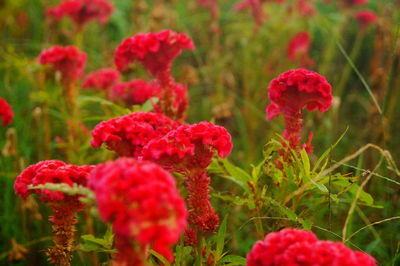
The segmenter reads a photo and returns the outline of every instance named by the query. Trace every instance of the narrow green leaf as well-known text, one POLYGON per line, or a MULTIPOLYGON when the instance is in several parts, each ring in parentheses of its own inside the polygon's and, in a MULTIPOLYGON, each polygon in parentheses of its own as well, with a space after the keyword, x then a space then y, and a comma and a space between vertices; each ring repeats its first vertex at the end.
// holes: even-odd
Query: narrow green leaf
POLYGON ((230 263, 227 265, 246 265, 246 259, 243 257, 235 255, 228 255, 224 257, 218 262, 221 263, 230 263))
POLYGON ((150 249, 149 252, 151 254, 159 260, 166 266, 171 266, 171 264, 160 254, 152 249, 150 249))
POLYGON ((227 227, 227 219, 228 215, 227 214, 224 218, 224 219, 220 226, 217 236, 217 242, 215 256, 218 260, 221 255, 222 254, 225 242, 225 238, 227 227))

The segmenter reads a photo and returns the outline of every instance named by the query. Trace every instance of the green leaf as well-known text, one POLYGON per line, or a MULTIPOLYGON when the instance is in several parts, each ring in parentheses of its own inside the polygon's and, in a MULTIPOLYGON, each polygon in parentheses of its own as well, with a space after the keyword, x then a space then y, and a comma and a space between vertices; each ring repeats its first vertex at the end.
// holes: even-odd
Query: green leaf
POLYGON ((304 176, 306 177, 310 177, 310 163, 308 155, 304 148, 302 149, 300 153, 303 166, 304 176))
MULTIPOLYGON (((372 205, 374 204, 374 200, 372 196, 368 193, 363 190, 361 190, 359 195, 359 199, 368 205, 372 205)), ((350 185, 349 192, 353 194, 355 196, 357 193, 360 187, 356 184, 354 183, 350 185)), ((335 180, 333 183, 342 187, 347 187, 349 186, 349 182, 344 180, 335 180)))
POLYGON ((217 236, 217 240, 215 256, 217 260, 219 259, 223 251, 224 246, 225 242, 225 238, 227 227, 227 219, 228 215, 227 214, 224 218, 224 219, 220 226, 217 236))
POLYGON ((227 265, 246 265, 246 259, 243 257, 235 255, 228 255, 224 257, 218 262, 221 263, 230 263, 227 265))
POLYGON ((315 182, 312 178, 308 178, 306 179, 310 182, 315 186, 321 191, 325 193, 328 193, 329 191, 325 185, 320 183, 315 182))
POLYGON ((163 256, 152 249, 150 249, 149 252, 151 254, 159 260, 166 266, 171 266, 171 264, 163 257, 165 256, 163 256))

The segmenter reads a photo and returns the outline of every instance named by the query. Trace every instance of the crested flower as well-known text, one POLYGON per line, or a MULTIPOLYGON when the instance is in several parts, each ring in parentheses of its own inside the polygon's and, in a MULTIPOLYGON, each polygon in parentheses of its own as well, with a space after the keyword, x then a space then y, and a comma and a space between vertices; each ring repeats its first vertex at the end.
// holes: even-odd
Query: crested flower
POLYGON ((131 114, 106 121, 104 121, 97 125, 92 132, 93 139, 90 144, 94 147, 100 147, 103 142, 107 144, 108 149, 113 150, 121 156, 128 156, 138 158, 142 156, 143 147, 147 145, 149 141, 155 138, 159 138, 178 126, 176 122, 163 115, 158 113, 136 112, 131 114))
POLYGON ((8 125, 12 122, 14 115, 11 107, 7 101, 0 97, 0 120, 2 121, 2 125, 3 127, 8 125))
POLYGON ((45 64, 51 64, 53 68, 61 73, 61 79, 63 83, 69 83, 75 81, 83 75, 83 70, 86 64, 87 58, 86 54, 80 51, 74 46, 55 46, 43 51, 39 56, 39 63, 44 65, 45 64))
MULTIPOLYGON (((272 80, 268 88, 268 97, 271 102, 266 111, 268 120, 269 120, 281 114, 285 117, 286 128, 283 133, 283 137, 287 140, 293 149, 300 149, 301 133, 303 123, 302 118, 302 111, 305 107, 308 111, 317 110, 323 112, 329 109, 332 101, 331 86, 324 77, 315 72, 304 69, 297 69, 288 71, 279 75, 279 77, 272 80)), ((312 152, 312 147, 309 143, 302 146, 309 152, 312 152)), ((309 142, 312 141, 310 136, 309 142)))
POLYGON ((186 87, 176 83, 171 73, 171 68, 174 58, 180 54, 185 49, 194 50, 194 45, 191 39, 184 34, 179 34, 169 30, 165 30, 157 33, 138 34, 130 38, 124 40, 117 48, 114 59, 117 67, 120 71, 125 70, 133 62, 138 61, 156 78, 161 89, 158 106, 160 112, 173 119, 181 121, 185 118, 184 114, 186 110, 188 101, 187 96, 186 87))
POLYGON ((357 12, 355 16, 357 20, 361 27, 365 28, 372 24, 376 23, 378 19, 378 16, 371 10, 361 10, 357 12))
POLYGON ((359 266, 357 265, 373 266, 377 265, 374 258, 363 252, 351 250, 340 242, 324 241, 319 240, 312 232, 303 230, 293 229, 285 229, 278 232, 274 232, 267 235, 263 241, 256 242, 251 251, 247 256, 247 266, 266 265, 274 266, 281 265, 302 265, 306 266, 317 265, 338 265, 359 266))
POLYGON ((119 72, 111 68, 103 68, 105 69, 100 69, 92 72, 88 74, 82 86, 84 88, 89 88, 94 90, 98 90, 107 91, 115 84, 120 81, 120 76, 119 72))
POLYGON ((302 66, 309 66, 313 64, 313 60, 310 58, 309 53, 311 42, 311 37, 309 33, 310 32, 300 32, 291 38, 288 44, 287 49, 287 56, 290 61, 300 62, 298 63, 302 66))
POLYGON ((165 30, 158 33, 138 34, 132 37, 125 39, 118 47, 115 53, 115 63, 119 71, 122 71, 128 67, 128 65, 136 61, 140 62, 151 74, 157 77, 166 73, 169 73, 174 59, 176 57, 185 49, 194 50, 194 45, 191 39, 184 34, 179 34, 169 30, 165 30))
POLYGON ((107 22, 113 10, 113 6, 109 1, 103 0, 67 0, 54 7, 48 8, 45 13, 50 16, 56 20, 60 20, 65 16, 69 17, 77 26, 79 30, 88 22, 96 19, 103 24, 107 22))
MULTIPOLYGON (((188 231, 187 237, 195 235, 193 231, 210 233, 214 231, 218 225, 219 219, 209 200, 210 198, 209 192, 210 178, 205 170, 216 152, 220 157, 225 157, 231 152, 232 148, 231 137, 225 128, 206 122, 192 125, 182 125, 166 134, 165 136, 157 139, 153 139, 143 150, 144 158, 155 162, 161 165, 167 170, 179 172, 186 176, 185 180, 188 193, 187 203, 189 208, 189 221, 190 227, 188 231)), ((186 242, 193 244, 197 241, 190 239, 186 242)))
POLYGON ((69 265, 72 258, 73 245, 75 232, 74 224, 77 222, 76 217, 77 213, 82 210, 84 205, 79 200, 79 195, 70 196, 58 191, 51 191, 46 189, 36 188, 30 188, 30 185, 35 186, 41 185, 49 183, 54 184, 66 184, 70 186, 77 185, 86 186, 89 173, 94 168, 91 166, 81 166, 69 165, 61 161, 53 160, 40 162, 25 169, 16 179, 14 186, 15 193, 24 199, 31 194, 38 194, 41 201, 49 204, 53 211, 53 215, 49 219, 53 224, 52 229, 55 246, 49 248, 47 252, 49 257, 50 262, 62 265, 69 265))
POLYGON ((165 257, 169 262, 173 261, 172 245, 178 242, 180 236, 186 226, 187 212, 183 200, 180 196, 173 177, 166 171, 154 163, 126 158, 122 158, 115 161, 98 165, 92 173, 89 179, 89 186, 95 191, 96 201, 98 205, 100 216, 103 220, 112 223, 116 239, 116 245, 118 252, 114 258, 114 265, 144 265, 149 247, 165 257))
POLYGON ((131 105, 142 104, 152 97, 156 97, 160 95, 161 89, 157 83, 158 82, 149 82, 140 79, 136 79, 128 82, 122 82, 115 84, 112 88, 110 92, 110 98, 115 101, 119 100, 127 104, 127 105, 131 105))

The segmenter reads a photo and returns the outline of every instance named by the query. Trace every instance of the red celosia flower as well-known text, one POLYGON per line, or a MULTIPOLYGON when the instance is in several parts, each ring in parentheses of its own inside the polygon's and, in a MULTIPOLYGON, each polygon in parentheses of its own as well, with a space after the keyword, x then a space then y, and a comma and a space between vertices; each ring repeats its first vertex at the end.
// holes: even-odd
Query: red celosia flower
POLYGON ((106 143, 109 149, 113 150, 121 156, 132 156, 137 158, 142 156, 142 149, 151 140, 155 138, 159 138, 178 126, 176 122, 161 114, 157 113, 136 112, 131 114, 106 121, 104 121, 97 125, 92 132, 93 139, 90 144, 94 147, 100 147, 102 143, 106 143))
MULTIPOLYGON (((317 109, 322 112, 328 110, 331 104, 332 99, 331 90, 331 86, 324 77, 315 72, 304 69, 291 70, 281 74, 278 78, 272 80, 268 88, 268 96, 271 102, 266 111, 268 121, 282 113, 285 119, 286 128, 282 135, 288 140, 291 147, 295 149, 299 148, 301 138, 302 120, 302 109, 306 108, 310 111, 317 109)), ((304 145, 309 152, 312 150, 312 146, 304 145)))
POLYGON ((152 248, 170 261, 174 259, 170 249, 179 239, 186 226, 187 213, 184 202, 175 186, 175 180, 169 173, 154 163, 125 158, 121 158, 114 162, 105 163, 96 167, 89 179, 89 185, 95 192, 100 215, 103 220, 112 222, 114 231, 116 235, 116 241, 118 253, 114 261, 120 265, 143 265, 145 261, 145 254, 148 248, 152 248), (139 246, 136 250, 132 244, 132 240, 136 241, 139 246))
POLYGON ((80 51, 74 46, 68 46, 64 47, 60 46, 55 46, 42 52, 39 57, 39 64, 51 64, 55 70, 60 71, 62 75, 62 81, 65 83, 72 82, 76 80, 82 76, 84 67, 85 67, 87 58, 86 54, 80 51))
POLYGON ((106 68, 91 72, 86 78, 86 79, 83 84, 83 88, 90 88, 96 90, 102 90, 106 91, 108 90, 115 84, 120 80, 120 76, 119 72, 111 68, 106 68))
POLYGON ((179 34, 169 30, 165 30, 157 33, 138 34, 130 38, 125 39, 118 47, 115 54, 115 64, 120 71, 124 70, 129 64, 138 61, 147 68, 150 73, 156 77, 167 72, 169 72, 174 58, 180 54, 183 49, 187 49, 194 50, 194 45, 191 39, 184 34, 179 34))
POLYGON ((61 3, 55 7, 49 8, 46 10, 46 14, 53 17, 54 19, 59 20, 64 16, 70 17, 79 28, 91 20, 97 19, 101 23, 106 23, 113 10, 113 7, 111 3, 105 0, 68 0, 61 3))
POLYGON ((2 98, 0 98, 0 120, 2 120, 2 126, 6 126, 10 124, 12 122, 14 115, 11 106, 2 98))
POLYGON ((150 159, 159 163, 169 170, 181 172, 186 172, 192 169, 205 169, 210 163, 215 151, 218 152, 219 157, 225 157, 231 152, 232 148, 231 136, 225 128, 207 122, 191 125, 182 125, 166 134, 164 137, 156 138, 149 142, 142 152, 145 158, 150 159))
POLYGON ((300 12, 301 15, 306 16, 310 16, 315 15, 316 11, 315 7, 309 2, 311 0, 297 0, 297 7, 300 12))
POLYGON ((311 43, 310 39, 312 38, 308 32, 301 32, 297 34, 289 41, 287 49, 287 55, 289 60, 292 61, 299 61, 300 65, 305 67, 313 64, 313 60, 309 57, 309 51, 311 43))
POLYGON ((84 207, 83 203, 79 201, 79 195, 70 196, 58 191, 50 191, 46 189, 30 189, 29 185, 35 186, 48 183, 57 184, 67 184, 72 187, 74 184, 86 186, 89 173, 94 168, 91 166, 77 166, 65 164, 63 161, 51 160, 49 161, 43 161, 30 166, 21 173, 16 179, 14 186, 15 192, 24 199, 30 194, 39 194, 39 199, 44 202, 48 202, 53 211, 53 215, 49 219, 52 223, 53 239, 55 246, 49 248, 47 252, 49 256, 49 262, 61 265, 69 265, 72 258, 73 245, 75 232, 74 224, 77 222, 76 217, 77 213, 84 207))
MULTIPOLYGON (((213 155, 216 151, 220 157, 225 157, 231 152, 232 146, 231 137, 225 128, 206 122, 192 125, 183 125, 169 132, 163 137, 151 140, 143 150, 144 158, 154 161, 158 163, 168 170, 184 173, 188 192, 189 220, 190 225, 195 227, 199 231, 211 232, 215 230, 218 225, 219 219, 209 200, 209 189, 210 179, 205 170, 210 163, 213 155)), ((195 242, 194 238, 188 241, 195 242)))
POLYGON ((362 27, 366 27, 374 23, 378 20, 378 16, 371 10, 361 10, 356 13, 356 18, 358 22, 362 27))
POLYGON ((121 100, 128 105, 142 104, 152 97, 156 97, 160 95, 161 89, 157 82, 149 82, 140 79, 136 79, 128 82, 122 82, 117 84, 113 86, 110 92, 110 98, 113 100, 121 100))
POLYGON ((312 232, 295 229, 285 229, 279 232, 274 232, 267 235, 263 241, 258 241, 253 247, 251 251, 247 256, 247 266, 266 265, 272 266, 279 265, 302 265, 306 266, 317 265, 341 265, 356 266, 360 265, 373 266, 377 265, 374 258, 365 253, 358 251, 353 251, 341 243, 337 243, 329 241, 319 241, 312 232))

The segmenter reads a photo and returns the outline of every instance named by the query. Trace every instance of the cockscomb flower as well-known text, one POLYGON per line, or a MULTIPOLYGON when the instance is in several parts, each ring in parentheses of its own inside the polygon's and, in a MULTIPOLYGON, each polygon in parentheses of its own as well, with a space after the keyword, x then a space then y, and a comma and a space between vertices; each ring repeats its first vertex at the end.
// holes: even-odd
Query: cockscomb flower
POLYGON ((338 265, 359 266, 357 265, 373 266, 377 265, 374 258, 365 253, 358 251, 354 251, 339 242, 325 241, 318 240, 316 236, 312 232, 303 230, 293 229, 285 229, 278 232, 274 232, 267 235, 263 241, 256 242, 251 251, 247 256, 247 266, 270 265, 270 266, 287 265, 302 265, 306 266, 317 265, 338 265))
MULTIPOLYGON (((206 122, 192 125, 183 125, 169 132, 163 137, 151 140, 143 150, 144 158, 158 163, 168 170, 182 173, 186 176, 185 180, 188 193, 187 203, 189 208, 189 218, 190 230, 195 230, 201 232, 212 232, 217 228, 219 219, 209 200, 210 199, 209 190, 210 179, 206 171, 207 166, 211 163, 212 156, 216 153, 221 157, 226 157, 231 152, 232 148, 231 135, 222 127, 206 122)), ((195 242, 193 239, 187 242, 195 242)))
POLYGON ((169 30, 165 30, 158 33, 138 34, 130 38, 125 39, 118 47, 115 53, 115 63, 119 71, 123 71, 128 65, 136 61, 138 61, 153 75, 157 77, 161 75, 169 74, 173 60, 177 56, 185 49, 194 50, 194 45, 191 39, 184 34, 179 34, 169 30))
POLYGON ((287 56, 290 61, 295 61, 299 62, 300 65, 305 67, 311 65, 315 62, 311 59, 309 55, 309 51, 311 43, 311 37, 309 33, 310 32, 301 32, 292 37, 288 44, 287 49, 287 56))
POLYGON ((3 127, 8 125, 12 122, 14 115, 11 107, 7 101, 0 97, 0 120, 2 120, 2 125, 3 127))
POLYGON ((111 3, 105 0, 67 0, 54 7, 46 9, 46 14, 52 17, 57 20, 60 20, 62 17, 67 16, 71 18, 77 26, 79 30, 88 22, 96 19, 103 24, 107 22, 113 10, 113 7, 111 3))
POLYGON ((86 64, 87 58, 86 54, 80 51, 74 46, 55 46, 43 51, 39 56, 39 64, 51 64, 55 70, 61 73, 62 82, 65 83, 74 82, 83 75, 83 71, 86 64))
POLYGON ((77 213, 82 210, 84 205, 79 200, 79 195, 71 196, 58 191, 51 191, 47 189, 33 189, 28 186, 36 186, 49 183, 54 184, 66 184, 72 187, 74 184, 79 185, 86 186, 89 173, 94 168, 91 166, 81 166, 69 165, 61 161, 53 160, 40 162, 25 169, 16 179, 14 186, 15 192, 25 200, 29 194, 39 194, 38 198, 43 202, 47 202, 53 210, 53 215, 49 219, 53 224, 52 229, 53 239, 55 246, 49 248, 47 252, 51 263, 56 263, 60 265, 69 265, 72 258, 72 252, 74 248, 74 239, 75 231, 74 224, 77 222, 76 217, 77 213))
POLYGON ((371 10, 361 10, 357 12, 355 16, 357 20, 361 27, 365 28, 374 23, 378 20, 378 16, 371 10))
POLYGON ((103 68, 105 69, 100 69, 89 73, 82 85, 83 88, 88 88, 96 90, 108 91, 110 88, 120 80, 120 76, 119 72, 111 68, 103 68))
MULTIPOLYGON (((287 140, 292 148, 297 150, 300 149, 301 133, 303 123, 302 118, 302 109, 307 108, 308 111, 317 110, 323 112, 329 109, 332 101, 331 86, 324 77, 315 72, 304 69, 296 69, 282 73, 276 78, 272 80, 268 88, 268 97, 271 102, 266 110, 267 114, 267 119, 269 120, 281 114, 284 115, 286 127, 283 133, 283 137, 287 140)), ((302 146, 309 152, 312 152, 311 140, 310 136, 308 143, 302 146)))
POLYGON ((152 97, 156 97, 160 95, 161 89, 157 82, 149 82, 140 79, 136 79, 128 82, 122 82, 115 84, 112 88, 110 92, 110 98, 115 101, 121 100, 128 105, 142 104, 152 97))
POLYGON ((141 158, 143 147, 148 144, 149 141, 155 138, 159 138, 178 126, 179 124, 165 116, 159 113, 135 112, 131 114, 106 121, 104 121, 97 125, 92 132, 93 139, 90 144, 94 147, 100 147, 103 142, 107 144, 108 149, 113 150, 121 156, 126 156, 138 158, 141 158))
POLYGON ((152 248, 171 262, 174 258, 170 247, 178 241, 181 234, 185 229, 187 213, 183 200, 180 196, 173 177, 166 171, 159 166, 151 162, 139 161, 129 158, 122 158, 115 161, 98 165, 92 173, 89 180, 89 186, 94 190, 101 218, 105 221, 111 222, 116 236, 116 246, 118 251, 113 263, 120 265, 144 265, 147 255, 148 248, 152 248), (132 245, 132 240, 138 245, 132 245))

